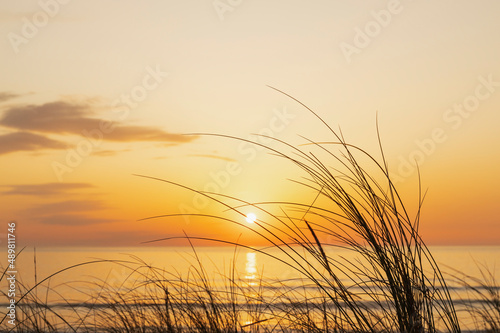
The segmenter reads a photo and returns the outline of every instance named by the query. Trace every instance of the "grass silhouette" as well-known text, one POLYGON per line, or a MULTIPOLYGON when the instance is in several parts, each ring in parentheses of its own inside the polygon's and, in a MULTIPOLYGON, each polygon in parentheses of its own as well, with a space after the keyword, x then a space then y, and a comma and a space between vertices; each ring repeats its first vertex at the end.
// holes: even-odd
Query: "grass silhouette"
MULTIPOLYGON (((266 218, 255 221, 258 228, 251 228, 229 217, 204 215, 208 218, 219 218, 249 229, 267 241, 272 246, 282 250, 287 264, 313 283, 324 295, 332 311, 328 313, 329 321, 334 329, 346 331, 378 332, 383 331, 412 332, 436 332, 439 325, 450 332, 459 332, 460 328, 454 307, 444 277, 418 232, 422 194, 419 199, 420 204, 416 217, 410 218, 398 192, 391 179, 379 136, 381 162, 361 148, 348 143, 313 111, 296 99, 283 93, 302 105, 320 120, 329 130, 334 140, 330 142, 317 142, 306 139, 306 150, 271 137, 266 137, 285 148, 281 149, 248 140, 222 135, 217 136, 253 143, 286 160, 304 171, 308 176, 302 184, 328 201, 320 206, 289 202, 280 203, 283 214, 277 215, 264 208, 268 203, 249 203, 230 196, 196 190, 167 180, 146 177, 176 185, 200 194, 223 206, 229 211, 245 216, 241 208, 250 205, 259 209, 266 218), (324 248, 333 246, 349 249, 359 256, 356 261, 328 256, 324 248), (304 213, 302 219, 294 219, 282 207, 291 206, 304 213), (317 151, 324 153, 329 157, 328 163, 336 162, 339 166, 331 168, 319 158, 317 151), (326 235, 332 240, 330 244, 322 243, 317 235, 326 235), (304 249, 310 256, 305 257, 296 247, 304 249), (371 165, 362 165, 360 160, 368 160, 371 165), (311 257, 323 270, 311 264, 311 257), (347 277, 350 283, 346 284, 341 277, 347 277), (366 306, 366 300, 371 302, 371 306, 366 306), (316 222, 308 221, 313 216, 316 222), (292 153, 284 153, 286 148, 292 153)), ((195 135, 213 135, 200 133, 195 135)))

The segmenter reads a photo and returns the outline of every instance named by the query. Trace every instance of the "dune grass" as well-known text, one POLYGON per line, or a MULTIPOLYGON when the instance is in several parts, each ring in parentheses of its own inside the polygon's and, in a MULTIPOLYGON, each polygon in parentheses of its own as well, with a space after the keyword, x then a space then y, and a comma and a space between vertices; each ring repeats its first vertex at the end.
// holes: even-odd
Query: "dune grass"
POLYGON ((500 286, 497 281, 493 269, 489 269, 487 266, 476 263, 480 276, 472 276, 463 272, 460 272, 450 267, 450 269, 453 273, 451 275, 460 286, 462 286, 467 293, 466 295, 461 295, 459 299, 464 311, 469 315, 473 323, 473 327, 477 330, 492 333, 500 333, 500 286))
MULTIPOLYGON (((423 197, 419 189, 419 209, 415 217, 411 218, 391 178, 380 140, 380 161, 362 149, 346 142, 341 134, 335 131, 309 108, 296 100, 320 120, 329 129, 333 141, 321 142, 305 139, 306 146, 295 146, 281 140, 269 137, 279 148, 251 142, 266 149, 272 154, 285 159, 306 173, 305 180, 299 183, 327 201, 320 206, 289 202, 279 203, 282 214, 278 215, 265 208, 269 203, 250 203, 230 196, 200 191, 166 180, 152 178, 196 192, 218 203, 230 212, 244 216, 242 207, 249 205, 259 209, 264 218, 255 222, 258 228, 249 228, 233 218, 221 216, 204 216, 208 218, 220 218, 248 229, 268 241, 270 245, 282 250, 290 267, 298 271, 322 291, 332 309, 330 323, 336 329, 348 331, 376 332, 385 331, 410 332, 436 332, 439 326, 450 332, 459 332, 460 328, 454 307, 442 273, 419 234, 420 208, 423 197), (339 247, 351 249, 360 258, 353 262, 344 258, 328 256, 325 247, 339 247), (294 218, 285 210, 284 205, 304 213, 301 219, 294 218), (307 258, 295 248, 300 247, 310 254, 307 258), (320 241, 320 236, 326 236, 330 239, 329 244, 320 241), (326 155, 327 160, 318 158, 319 154, 326 155), (347 285, 340 276, 350 279, 347 285), (311 264, 311 258, 322 270, 311 264), (371 306, 366 306, 366 300, 371 301, 371 306)), ((250 142, 239 138, 219 135, 223 137, 250 142)))
MULTIPOLYGON (((35 291, 47 278, 30 288, 23 287, 23 296, 18 302, 22 322, 11 332, 269 332, 461 332, 456 309, 442 272, 419 234, 420 210, 424 195, 418 188, 418 210, 412 218, 390 176, 381 143, 377 158, 362 149, 346 142, 341 132, 335 131, 311 110, 297 101, 319 119, 331 132, 331 141, 317 141, 305 139, 303 145, 293 145, 275 138, 265 137, 273 143, 268 145, 223 135, 219 137, 245 141, 264 148, 271 154, 283 159, 304 173, 304 179, 296 182, 315 194, 314 202, 250 202, 224 194, 200 191, 169 180, 140 176, 173 185, 209 198, 220 207, 220 215, 190 214, 199 218, 219 220, 238 225, 269 243, 269 248, 258 248, 221 239, 184 237, 190 242, 194 239, 233 245, 260 253, 288 267, 300 276, 301 287, 291 287, 287 282, 263 278, 256 286, 250 286, 239 278, 233 264, 229 270, 219 274, 225 282, 224 287, 218 286, 204 268, 193 246, 196 262, 186 276, 154 267, 136 258, 130 261, 107 261, 111 265, 120 265, 130 271, 128 278, 117 286, 105 280, 96 282, 97 294, 88 294, 88 301, 71 314, 71 322, 44 302, 35 291), (251 226, 240 222, 248 205, 258 210, 260 218, 251 226), (334 249, 348 250, 354 255, 347 257, 336 255, 334 249)), ((498 286, 492 282, 480 290, 464 281, 464 285, 487 300, 478 308, 471 303, 470 312, 476 314, 478 328, 498 332, 498 286)), ((176 217, 180 214, 175 213, 143 219, 176 217)), ((151 241, 166 241, 173 238, 164 238, 151 241)))

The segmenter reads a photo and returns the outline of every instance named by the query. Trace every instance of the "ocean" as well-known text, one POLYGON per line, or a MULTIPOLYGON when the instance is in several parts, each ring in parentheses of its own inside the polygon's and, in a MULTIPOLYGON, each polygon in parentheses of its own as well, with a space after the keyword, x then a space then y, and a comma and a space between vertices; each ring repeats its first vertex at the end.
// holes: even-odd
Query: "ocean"
MULTIPOLYGON (((296 268, 304 267, 311 272, 315 269, 321 270, 309 254, 297 250, 301 256, 308 258, 305 262, 294 262, 275 249, 265 249, 261 251, 242 247, 196 247, 194 251, 191 247, 149 247, 111 248, 36 248, 27 248, 16 258, 16 294, 17 298, 37 283, 41 285, 31 292, 37 299, 51 306, 61 308, 83 306, 91 299, 95 302, 104 289, 125 290, 147 275, 159 279, 177 281, 195 281, 209 284, 217 290, 228 288, 228 281, 237 281, 247 287, 260 290, 263 295, 276 295, 277 285, 304 289, 304 293, 308 293, 307 289, 310 282, 296 268), (305 265, 308 261, 311 265, 308 269, 305 265)), ((459 304, 470 294, 470 288, 465 288, 456 278, 466 275, 485 280, 480 272, 492 274, 486 278, 500 277, 500 246, 481 247, 477 246, 433 246, 429 249, 444 275, 454 300, 459 304)), ((356 263, 355 258, 349 250, 329 249, 326 254, 332 258, 345 258, 356 263)), ((4 295, 9 288, 4 277, 0 285, 4 295)), ((3 269, 7 269, 7 254, 0 261, 3 269)), ((471 318, 463 318, 466 325, 471 325, 471 318)), ((8 303, 4 300, 0 301, 3 310, 8 303)), ((475 280, 469 280, 471 284, 481 287, 475 280)), ((106 305, 106 300, 101 300, 100 306, 106 305)))

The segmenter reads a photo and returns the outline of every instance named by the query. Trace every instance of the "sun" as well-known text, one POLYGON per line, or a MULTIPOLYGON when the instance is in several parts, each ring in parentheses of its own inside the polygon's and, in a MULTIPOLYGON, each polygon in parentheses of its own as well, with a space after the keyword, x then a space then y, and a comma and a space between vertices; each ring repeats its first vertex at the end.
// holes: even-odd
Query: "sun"
POLYGON ((257 218, 255 214, 253 213, 248 213, 246 216, 246 222, 251 224, 255 222, 257 218))

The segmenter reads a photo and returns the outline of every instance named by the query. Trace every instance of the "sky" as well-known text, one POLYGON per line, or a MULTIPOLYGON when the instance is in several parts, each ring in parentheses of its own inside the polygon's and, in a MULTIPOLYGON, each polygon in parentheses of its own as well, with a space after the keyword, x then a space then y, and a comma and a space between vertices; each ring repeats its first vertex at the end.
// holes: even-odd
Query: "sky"
POLYGON ((334 140, 321 121, 294 100, 268 87, 274 87, 300 100, 335 129, 340 128, 347 141, 378 155, 377 124, 392 176, 413 214, 418 202, 418 164, 423 188, 428 190, 422 212, 421 231, 425 241, 438 245, 500 245, 500 155, 500 46, 498 42, 500 1, 486 0, 479 4, 464 0, 429 1, 282 0, 124 1, 38 0, 0 3, 0 182, 2 237, 6 237, 8 221, 16 221, 17 242, 27 246, 134 246, 153 239, 185 235, 231 239, 242 237, 257 243, 244 227, 219 221, 178 216, 141 221, 154 215, 187 213, 221 214, 224 208, 184 188, 138 175, 162 179, 198 189, 234 196, 250 202, 292 200, 311 203, 316 193, 291 182, 305 176, 299 169, 251 143, 199 133, 222 134, 274 145, 257 133, 295 144, 305 143, 303 137, 316 141, 334 140))

